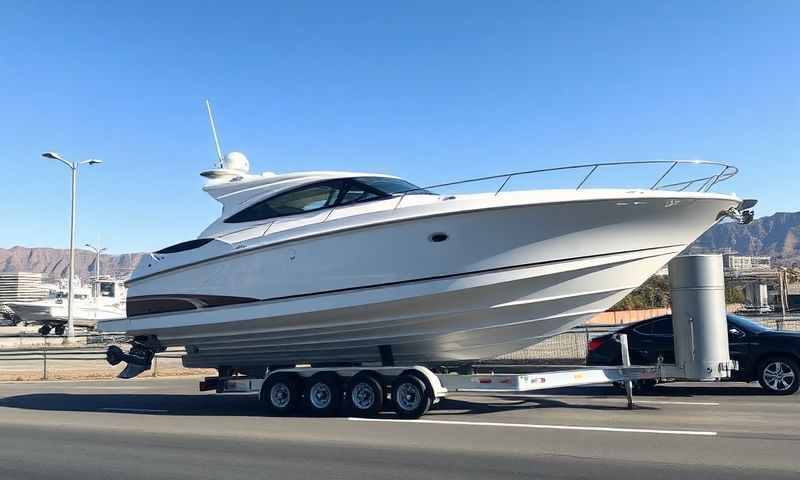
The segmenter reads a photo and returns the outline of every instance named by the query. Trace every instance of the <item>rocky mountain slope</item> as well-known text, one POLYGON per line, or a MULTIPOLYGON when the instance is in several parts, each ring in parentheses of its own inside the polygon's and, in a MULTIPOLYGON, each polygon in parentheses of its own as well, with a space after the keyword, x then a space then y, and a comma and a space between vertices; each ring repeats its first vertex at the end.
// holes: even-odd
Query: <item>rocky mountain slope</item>
POLYGON ((784 265, 792 265, 800 262, 800 212, 792 213, 777 213, 773 215, 756 219, 750 225, 740 225, 730 222, 719 224, 713 227, 696 241, 692 246, 692 251, 720 251, 729 250, 744 255, 763 255, 773 257, 774 263, 784 265))
MULTIPOLYGON (((16 246, 9 249, 0 248, 0 272, 17 272, 15 271, 46 273, 56 278, 66 277, 68 269, 68 249, 32 248, 16 246)), ((101 267, 101 274, 112 274, 123 277, 128 275, 139 261, 142 256, 141 252, 132 254, 112 255, 102 254, 101 267)), ((86 279, 95 272, 95 264, 96 258, 93 251, 78 249, 75 256, 75 271, 81 278, 86 279)))

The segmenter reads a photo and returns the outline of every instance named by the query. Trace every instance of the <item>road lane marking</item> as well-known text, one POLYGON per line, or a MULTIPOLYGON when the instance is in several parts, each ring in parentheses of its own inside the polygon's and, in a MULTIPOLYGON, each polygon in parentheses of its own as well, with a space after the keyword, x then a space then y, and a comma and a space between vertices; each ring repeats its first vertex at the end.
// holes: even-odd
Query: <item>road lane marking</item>
POLYGON ((133 386, 77 386, 75 387, 84 390, 153 390, 157 387, 133 386))
MULTIPOLYGON (((589 399, 571 395, 560 395, 532 394, 519 394, 509 396, 509 398, 537 398, 550 399, 554 398, 563 399, 578 399, 596 401, 619 401, 619 397, 613 398, 593 398, 589 399)), ((720 402, 703 402, 681 401, 642 400, 638 398, 634 398, 634 403, 664 404, 677 405, 713 406, 720 406, 720 402)))
POLYGON ((90 383, 108 383, 112 382, 121 383, 134 383, 155 381, 158 382, 167 381, 165 382, 176 381, 194 380, 204 377, 201 375, 193 375, 168 376, 150 377, 138 377, 134 379, 125 379, 123 380, 111 378, 103 378, 60 380, 4 380, 0 381, 0 385, 12 384, 16 385, 35 384, 77 384, 75 385, 90 383))
POLYGON ((664 404, 673 405, 684 405, 707 406, 720 406, 720 403, 716 402, 701 402, 679 401, 664 401, 648 400, 644 400, 634 399, 634 403, 664 404))
POLYGON ((121 412, 142 413, 167 413, 169 410, 159 409, 151 409, 129 408, 116 408, 109 407, 105 408, 101 408, 100 410, 112 412, 121 412))
POLYGON ((486 422, 451 421, 418 419, 414 420, 392 419, 368 418, 348 417, 347 419, 351 421, 372 422, 414 423, 429 424, 454 425, 468 426, 503 427, 541 429, 566 430, 629 433, 666 434, 671 435, 706 436, 716 436, 718 432, 708 431, 676 430, 648 429, 632 428, 602 427, 589 427, 569 425, 518 424, 512 423, 486 422))

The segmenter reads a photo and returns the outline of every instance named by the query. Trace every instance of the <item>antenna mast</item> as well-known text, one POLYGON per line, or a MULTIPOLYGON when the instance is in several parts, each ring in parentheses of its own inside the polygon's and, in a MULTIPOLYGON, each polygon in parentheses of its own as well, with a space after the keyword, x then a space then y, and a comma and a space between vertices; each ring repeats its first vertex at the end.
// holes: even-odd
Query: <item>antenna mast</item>
POLYGON ((223 157, 219 141, 216 130, 212 112, 210 103, 208 99, 205 100, 207 109, 208 115, 213 137, 215 144, 218 157, 219 164, 219 168, 223 168, 223 157))

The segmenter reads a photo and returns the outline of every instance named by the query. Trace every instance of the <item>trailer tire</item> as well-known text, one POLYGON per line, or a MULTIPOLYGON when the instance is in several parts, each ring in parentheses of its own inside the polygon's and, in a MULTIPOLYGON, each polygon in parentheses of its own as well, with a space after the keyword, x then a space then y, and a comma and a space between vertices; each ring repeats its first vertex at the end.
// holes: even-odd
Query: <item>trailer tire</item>
POLYGON ((434 389, 429 378, 425 374, 420 371, 415 369, 404 371, 402 375, 410 375, 415 377, 419 379, 423 384, 426 390, 426 394, 429 396, 430 404, 425 413, 433 407, 433 405, 437 404, 440 400, 435 397, 434 389))
POLYGON ((383 407, 385 395, 385 391, 379 379, 373 374, 366 372, 360 372, 352 377, 348 384, 347 394, 348 400, 348 410, 355 416, 373 416, 380 412, 383 407))
POLYGON ((391 399, 394 410, 401 418, 408 419, 415 419, 424 415, 432 407, 432 395, 428 392, 425 383, 415 375, 404 374, 397 377, 392 384, 392 390, 391 399))
POLYGON ((341 405, 342 395, 342 390, 340 377, 335 372, 319 372, 305 380, 304 398, 306 407, 309 413, 316 416, 333 416, 337 414, 341 405))
POLYGON ((283 373, 279 372, 268 376, 262 387, 260 396, 262 401, 266 403, 268 411, 272 414, 281 416, 290 414, 296 411, 301 402, 301 392, 302 392, 300 379, 295 375, 287 372, 283 373))

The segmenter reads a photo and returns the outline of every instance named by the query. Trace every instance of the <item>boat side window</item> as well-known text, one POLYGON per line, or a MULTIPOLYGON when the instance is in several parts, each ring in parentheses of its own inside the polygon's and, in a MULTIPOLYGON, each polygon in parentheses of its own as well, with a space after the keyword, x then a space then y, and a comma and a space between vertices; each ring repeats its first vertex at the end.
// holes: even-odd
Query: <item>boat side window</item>
POLYGON ((433 193, 404 180, 396 178, 384 177, 357 177, 356 181, 385 194, 390 195, 406 193, 411 194, 427 194, 432 195, 433 193))
POLYGON ((354 180, 348 180, 344 189, 338 201, 337 205, 346 205, 350 204, 370 201, 388 197, 390 196, 354 180))
POLYGON ((198 248, 207 244, 213 240, 213 238, 200 238, 179 243, 162 249, 153 253, 159 254, 163 254, 176 253, 190 250, 198 248))
POLYGON ((114 297, 115 284, 111 282, 102 282, 100 285, 100 295, 103 297, 114 297))
POLYGON ((262 201, 237 213, 226 219, 224 223, 238 223, 254 221, 309 212, 332 206, 337 200, 342 189, 342 181, 334 180, 308 185, 283 193, 262 201))

